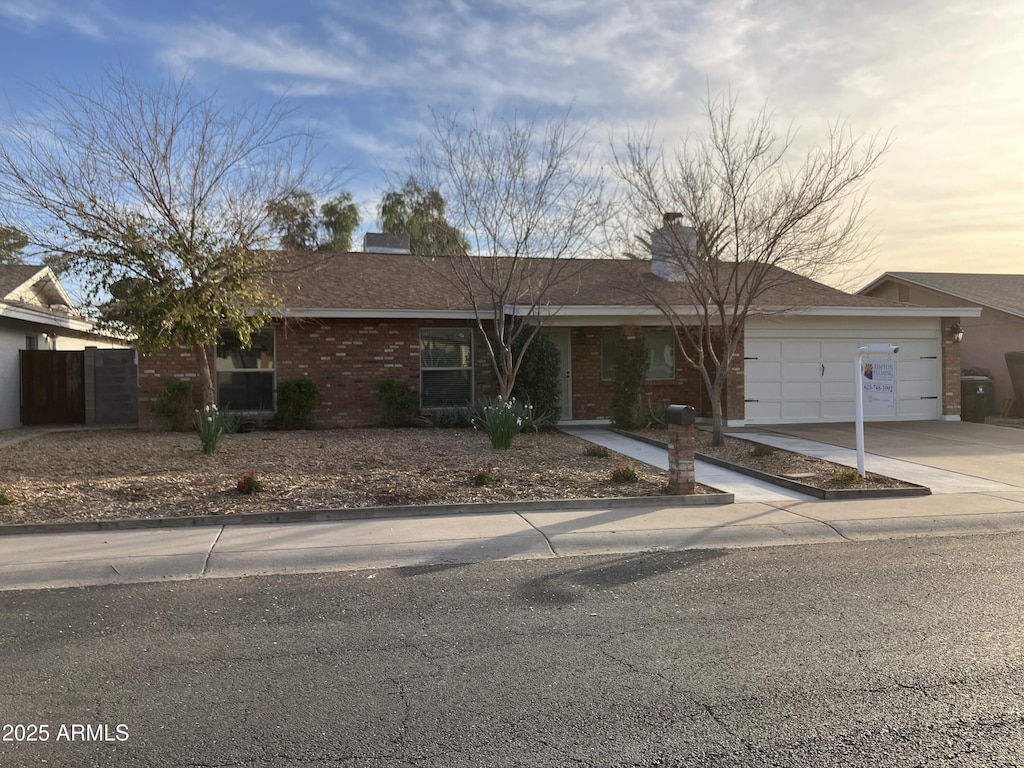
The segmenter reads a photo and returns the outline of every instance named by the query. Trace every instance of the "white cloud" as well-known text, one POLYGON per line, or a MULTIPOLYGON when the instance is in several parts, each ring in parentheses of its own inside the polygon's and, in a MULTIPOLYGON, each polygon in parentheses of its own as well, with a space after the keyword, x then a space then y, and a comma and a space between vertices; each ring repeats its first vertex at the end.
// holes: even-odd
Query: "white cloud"
POLYGON ((92 14, 82 11, 77 8, 70 9, 50 0, 3 0, 0 4, 0 15, 31 28, 35 28, 51 23, 66 26, 87 37, 98 40, 104 40, 107 36, 103 23, 95 17, 106 15, 99 12, 92 14))

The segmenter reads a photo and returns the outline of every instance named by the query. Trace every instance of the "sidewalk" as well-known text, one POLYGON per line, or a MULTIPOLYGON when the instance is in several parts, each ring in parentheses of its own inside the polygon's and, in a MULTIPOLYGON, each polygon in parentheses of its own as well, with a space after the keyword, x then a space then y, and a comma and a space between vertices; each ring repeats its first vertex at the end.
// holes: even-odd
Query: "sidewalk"
MULTIPOLYGON (((857 541, 885 538, 1024 531, 1024 488, 936 470, 959 489, 922 497, 825 502, 796 495, 758 501, 737 493, 737 504, 718 506, 680 507, 638 499, 636 504, 612 508, 598 500, 584 508, 511 507, 502 513, 288 524, 264 524, 7 536, 0 537, 0 590, 67 587, 167 580, 389 568, 401 566, 441 566, 495 559, 528 559, 669 549, 741 547, 857 541)), ((905 470, 926 468, 906 462, 896 462, 905 470)), ((800 450, 821 450, 820 445, 800 445, 800 450)), ((703 477, 698 466, 698 480, 720 484, 703 477)), ((868 456, 868 468, 880 457, 868 456)))

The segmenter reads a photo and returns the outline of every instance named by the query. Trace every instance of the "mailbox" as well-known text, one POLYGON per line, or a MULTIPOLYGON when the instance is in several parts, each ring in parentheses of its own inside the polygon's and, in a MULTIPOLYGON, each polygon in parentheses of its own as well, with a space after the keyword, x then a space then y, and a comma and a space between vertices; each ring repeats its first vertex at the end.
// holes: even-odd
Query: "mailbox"
POLYGON ((694 424, 696 413, 694 407, 687 405, 670 405, 666 407, 665 419, 667 425, 677 425, 688 426, 694 424))

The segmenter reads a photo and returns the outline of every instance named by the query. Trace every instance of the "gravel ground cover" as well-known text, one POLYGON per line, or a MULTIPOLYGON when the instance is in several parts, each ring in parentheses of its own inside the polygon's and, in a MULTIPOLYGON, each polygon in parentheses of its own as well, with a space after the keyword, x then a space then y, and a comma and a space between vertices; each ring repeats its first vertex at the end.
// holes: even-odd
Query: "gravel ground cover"
POLYGON ((509 451, 493 451, 485 435, 471 430, 419 429, 356 429, 295 432, 260 431, 226 436, 214 456, 204 456, 194 433, 148 433, 131 430, 90 430, 46 433, 4 446, 3 438, 24 433, 0 432, 0 502, 4 494, 14 503, 0 504, 0 524, 131 519, 235 513, 405 505, 659 495, 666 491, 667 473, 637 462, 640 480, 626 483, 611 482, 612 470, 630 459, 614 453, 605 458, 583 455, 589 443, 562 433, 520 434, 509 451), (237 482, 252 471, 265 490, 249 495, 238 493, 237 482))

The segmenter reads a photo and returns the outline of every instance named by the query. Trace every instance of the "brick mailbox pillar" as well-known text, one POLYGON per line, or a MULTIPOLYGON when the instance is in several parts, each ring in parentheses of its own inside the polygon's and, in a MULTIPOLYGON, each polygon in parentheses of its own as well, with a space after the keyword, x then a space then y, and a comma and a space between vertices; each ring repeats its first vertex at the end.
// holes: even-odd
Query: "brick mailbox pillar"
POLYGON ((679 405, 669 405, 666 410, 666 421, 669 434, 669 487, 672 493, 681 494, 693 494, 695 490, 695 471, 694 466, 695 438, 694 433, 695 411, 691 406, 679 405))

